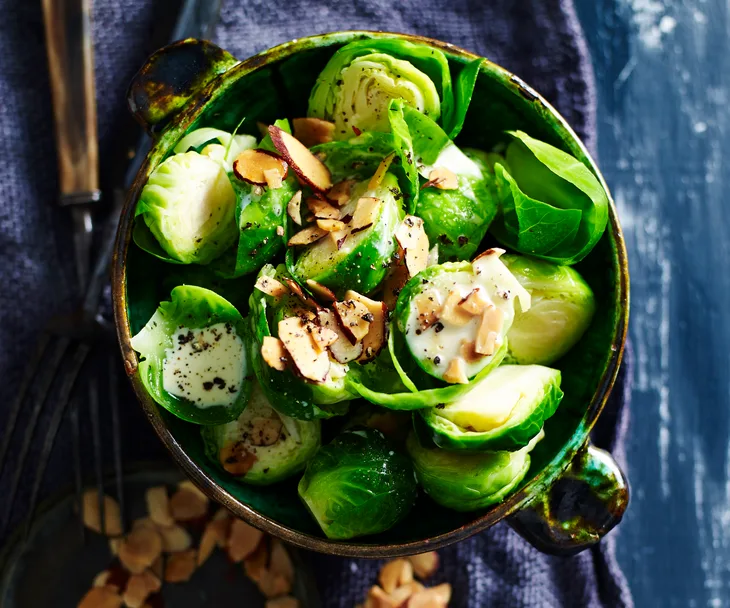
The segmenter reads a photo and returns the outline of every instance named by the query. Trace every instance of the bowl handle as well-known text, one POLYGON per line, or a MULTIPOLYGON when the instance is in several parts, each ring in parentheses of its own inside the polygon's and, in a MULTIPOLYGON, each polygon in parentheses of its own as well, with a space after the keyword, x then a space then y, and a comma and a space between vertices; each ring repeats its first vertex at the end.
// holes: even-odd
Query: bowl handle
POLYGON ((511 517, 509 521, 514 530, 539 550, 553 555, 570 555, 575 554, 595 544, 621 521, 629 501, 629 488, 627 478, 609 453, 586 442, 576 455, 567 469, 547 491, 537 497, 524 508, 511 517))
POLYGON ((133 116, 146 130, 154 138, 173 116, 180 111, 194 94, 214 79, 240 62, 230 54, 214 44, 204 40, 189 38, 166 46, 152 54, 134 77, 127 92, 128 106, 133 116))

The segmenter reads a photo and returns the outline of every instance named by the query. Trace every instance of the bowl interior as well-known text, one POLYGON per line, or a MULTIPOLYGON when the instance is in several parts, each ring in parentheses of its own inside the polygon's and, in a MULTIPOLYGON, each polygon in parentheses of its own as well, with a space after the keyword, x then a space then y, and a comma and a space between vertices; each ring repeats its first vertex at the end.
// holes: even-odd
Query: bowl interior
MULTIPOLYGON (((620 232, 613 208, 609 227, 596 248, 577 267, 595 292, 598 308, 591 327, 576 347, 555 366, 562 370, 565 397, 556 415, 546 423, 546 439, 537 446, 523 487, 558 466, 570 451, 566 446, 578 447, 599 411, 604 392, 610 381, 622 343, 626 294, 621 279, 620 232)), ((245 62, 224 76, 221 83, 207 93, 211 98, 197 117, 191 112, 165 134, 151 157, 147 172, 165 157, 186 131, 208 125, 232 131, 244 115, 246 119, 239 131, 257 134, 256 121, 268 123, 277 118, 305 116, 308 96, 314 81, 333 51, 356 35, 350 33, 292 43, 281 53, 272 53, 266 62, 245 62)), ((522 84, 494 64, 486 63, 479 76, 465 126, 457 143, 488 149, 504 139, 503 130, 520 129, 566 150, 591 165, 582 146, 563 122, 522 84)), ((144 404, 152 418, 160 417, 174 439, 169 446, 173 451, 182 450, 205 475, 239 502, 288 529, 314 537, 324 537, 297 497, 295 480, 267 488, 240 484, 210 463, 204 455, 198 427, 179 420, 141 395, 144 404)), ((176 283, 195 282, 194 276, 157 260, 130 244, 126 262, 127 303, 131 335, 139 330, 176 283)), ((414 542, 450 533, 480 519, 489 524, 489 513, 506 513, 517 505, 518 497, 509 498, 507 503, 482 512, 459 513, 440 507, 423 495, 407 519, 385 534, 356 540, 352 545, 380 546, 414 542)), ((470 57, 445 48, 453 69, 458 71, 470 57)), ((246 290, 232 290, 227 296, 246 313, 246 290)), ((243 277, 242 282, 252 282, 251 277, 243 277)))

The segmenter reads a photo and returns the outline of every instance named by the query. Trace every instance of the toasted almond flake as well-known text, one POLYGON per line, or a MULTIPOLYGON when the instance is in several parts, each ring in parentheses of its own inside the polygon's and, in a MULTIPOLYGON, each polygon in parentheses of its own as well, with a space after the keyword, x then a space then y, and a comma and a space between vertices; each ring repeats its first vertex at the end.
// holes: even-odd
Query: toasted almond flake
POLYGON ((283 425, 281 418, 256 417, 251 420, 251 426, 249 434, 249 439, 252 444, 256 446, 270 446, 275 444, 279 439, 283 425))
POLYGON ((287 549, 281 541, 277 539, 273 539, 271 543, 271 555, 269 567, 272 573, 280 575, 289 581, 293 583, 295 574, 294 567, 287 549))
POLYGON ((305 246, 314 243, 329 233, 330 232, 317 226, 311 226, 301 230, 289 239, 287 246, 305 246))
POLYGON ((263 174, 267 185, 270 189, 278 189, 282 187, 283 179, 284 176, 281 170, 276 168, 263 170, 263 174))
POLYGON ((170 583, 176 583, 185 582, 189 580, 196 569, 197 565, 197 557, 195 548, 189 550, 173 554, 168 558, 165 567, 165 572, 164 581, 170 583))
POLYGON ((392 152, 382 160, 369 182, 368 187, 369 190, 374 190, 379 188, 395 156, 395 152, 392 152))
POLYGON ((110 497, 105 495, 103 496, 104 516, 104 525, 102 530, 102 525, 98 490, 94 489, 89 489, 84 492, 82 502, 83 522, 86 527, 98 533, 104 533, 108 536, 118 536, 122 534, 121 514, 118 503, 110 497))
POLYGON ((476 287, 465 296, 457 305, 460 310, 466 313, 474 316, 481 315, 492 302, 481 287, 476 287))
POLYGON ((484 355, 476 351, 476 342, 466 339, 462 339, 460 345, 459 355, 468 363, 474 363, 481 360, 484 355))
POLYGON ((163 557, 161 554, 153 563, 148 570, 160 580, 162 580, 164 573, 164 564, 163 557))
POLYGON ((346 226, 344 222, 338 220, 326 219, 317 219, 316 222, 317 227, 330 233, 343 231, 346 226))
POLYGON ((219 451, 219 461, 224 469, 232 475, 238 477, 246 475, 256 462, 258 460, 256 455, 248 449, 247 445, 243 441, 237 442, 224 445, 219 451))
POLYGON ((280 225, 276 227, 276 234, 279 236, 284 236, 285 232, 284 227, 280 225))
POLYGON ((497 341, 503 325, 504 315, 502 310, 492 305, 487 308, 484 312, 480 323, 475 344, 475 351, 481 355, 490 356, 494 354, 497 345, 497 341))
POLYGON ((277 173, 279 185, 288 172, 288 164, 278 156, 270 152, 259 149, 248 149, 240 153, 234 161, 233 166, 233 171, 237 178, 248 183, 259 186, 267 186, 271 177, 267 178, 266 171, 277 173))
POLYGON ((405 559, 401 558, 386 563, 381 569, 378 580, 383 589, 386 593, 391 594, 397 587, 409 583, 413 580, 413 569, 411 563, 405 559))
POLYGON ((264 539, 250 555, 243 560, 244 568, 247 577, 258 584, 265 575, 267 571, 267 565, 269 561, 269 553, 268 542, 264 539))
POLYGON ((289 201, 287 205, 287 213, 294 223, 301 226, 302 224, 301 209, 302 195, 302 191, 298 190, 292 197, 289 201))
POLYGON ((436 167, 429 174, 428 183, 439 189, 446 190, 453 190, 459 187, 457 175, 449 169, 442 167, 436 167))
POLYGON ((147 570, 141 573, 131 575, 128 581, 123 597, 125 605, 129 608, 141 608, 148 596, 160 590, 161 586, 161 582, 151 571, 147 570))
POLYGON ((92 587, 102 587, 106 586, 111 574, 109 570, 105 570, 96 575, 92 583, 92 587))
POLYGON ((374 224, 377 218, 382 205, 381 199, 374 197, 362 197, 358 199, 353 217, 350 224, 350 228, 352 232, 357 232, 365 229, 374 224))
POLYGON ((316 196, 307 199, 306 203, 309 210, 316 219, 330 219, 339 220, 341 217, 340 209, 332 205, 328 201, 316 196))
POLYGON ((258 582, 259 589, 266 598, 271 599, 287 595, 292 591, 292 583, 283 576, 279 574, 274 573, 269 570, 264 570, 258 582))
POLYGON ((269 366, 278 371, 282 371, 286 368, 288 360, 287 353, 281 340, 270 336, 265 336, 261 348, 261 354, 263 359, 269 366))
POLYGON ((473 267, 477 261, 494 256, 499 257, 505 253, 505 250, 500 248, 489 248, 475 257, 472 263, 473 267))
POLYGON ((339 337, 338 333, 326 327, 316 326, 312 328, 311 335, 315 349, 318 353, 325 351, 327 347, 331 346, 339 337))
POLYGON ((451 383, 468 384, 469 380, 466 371, 466 364, 463 358, 459 357, 456 357, 450 361, 446 371, 443 375, 443 379, 447 382, 451 383))
POLYGON ((395 602, 397 606, 404 606, 409 598, 414 594, 424 589, 423 585, 416 581, 413 581, 400 586, 393 591, 390 595, 395 602))
POLYGON ((373 316, 362 302, 352 299, 347 299, 341 302, 334 302, 333 309, 344 334, 353 345, 359 342, 367 335, 372 321, 375 320, 373 316))
POLYGON ((336 301, 336 296, 334 292, 327 287, 309 278, 306 282, 307 286, 314 294, 316 296, 320 297, 324 301, 330 303, 336 301))
POLYGON ((118 555, 119 548, 122 542, 122 537, 115 537, 113 538, 109 538, 109 547, 110 553, 114 556, 118 555))
POLYGON ((337 183, 326 193, 327 199, 331 201, 335 204, 340 207, 344 206, 350 199, 352 187, 356 182, 352 179, 348 179, 337 183))
POLYGON ((326 352, 317 353, 304 321, 296 316, 279 321, 278 328, 278 334, 284 345, 297 372, 306 379, 316 382, 323 382, 326 378, 330 365, 329 357, 326 352))
POLYGON ((159 530, 163 543, 163 551, 167 553, 173 553, 188 550, 192 545, 192 539, 189 533, 183 528, 178 525, 174 525, 170 527, 160 527, 159 530))
POLYGON ((383 283, 383 300, 388 310, 394 310, 400 292, 408 280, 408 271, 404 264, 393 266, 383 283))
POLYGON ((439 566, 439 562, 440 562, 438 553, 434 551, 409 556, 408 559, 412 564, 415 575, 422 580, 426 580, 435 573, 439 566))
POLYGON ((352 345, 349 339, 344 333, 340 325, 334 312, 328 309, 323 309, 318 312, 318 319, 320 327, 329 329, 333 331, 338 335, 338 339, 329 346, 330 351, 334 359, 340 363, 345 364, 360 357, 364 349, 362 342, 352 345))
POLYGON ((322 143, 326 143, 332 141, 335 127, 334 123, 317 118, 311 117, 297 118, 292 119, 292 124, 295 138, 308 148, 322 143))
POLYGON ((291 596, 285 596, 267 600, 264 608, 299 608, 300 604, 298 600, 291 596))
POLYGON ((427 267, 433 266, 438 264, 439 260, 439 253, 438 242, 429 250, 427 258, 427 267))
POLYGON ((440 318, 440 313, 442 308, 439 291, 428 287, 414 298, 414 303, 418 316, 419 327, 424 331, 436 323, 440 318))
POLYGON ((315 190, 320 191, 325 191, 330 189, 332 185, 330 172, 324 164, 308 150, 306 146, 293 136, 275 125, 271 125, 268 129, 273 145, 295 172, 297 176, 315 190))
POLYGON ((202 498, 198 491, 194 491, 188 488, 180 488, 173 495, 170 500, 170 507, 173 518, 177 521, 189 521, 201 518, 206 515, 208 505, 207 498, 202 498))
POLYGON ((230 535, 228 540, 227 551, 230 559, 235 563, 240 562, 253 553, 263 538, 263 533, 256 528, 239 519, 234 519, 231 524, 230 535))
MULTIPOLYGON (((319 307, 318 303, 313 298, 307 294, 297 282, 289 278, 283 278, 284 281, 290 291, 297 296, 301 303, 310 308, 318 309, 319 307)), ((306 318, 314 319, 314 314, 310 311, 306 311, 306 318)), ((302 316, 300 313, 298 316, 302 316)))
POLYGON ((108 587, 92 587, 81 600, 78 605, 78 608, 121 608, 123 600, 122 597, 112 589, 108 587))
POLYGON ((403 221, 398 228, 395 234, 396 239, 404 252, 405 262, 408 271, 409 277, 413 277, 428 266, 429 244, 427 236, 424 229, 424 223, 422 219, 416 216, 409 215, 405 217, 403 221))
POLYGON ((162 551, 162 539, 159 532, 153 526, 143 525, 138 525, 132 529, 130 533, 122 541, 118 550, 118 556, 121 563, 130 573, 137 574, 142 572, 153 564, 153 563, 160 555, 162 551))
POLYGON ((173 526, 175 523, 170 511, 168 494, 166 486, 159 486, 147 489, 145 497, 148 512, 151 520, 156 524, 163 527, 173 526))
POLYGON ((288 293, 288 288, 276 279, 268 276, 259 276, 254 286, 258 290, 272 297, 279 297, 288 293))
POLYGON ((374 585, 369 591, 367 601, 369 601, 374 608, 398 608, 398 606, 392 598, 380 586, 374 585))
POLYGON ((333 232, 329 233, 329 237, 337 249, 337 250, 341 249, 341 248, 345 241, 349 233, 346 229, 341 231, 333 232))
POLYGON ((200 566, 210 557, 216 547, 223 548, 227 545, 228 538, 230 533, 231 521, 229 517, 210 521, 206 526, 202 534, 198 550, 197 561, 197 565, 200 566))
POLYGON ((439 315, 442 320, 456 326, 462 326, 467 324, 472 319, 472 315, 462 311, 459 307, 459 303, 462 299, 461 293, 457 290, 451 292, 444 303, 439 315))
POLYGON ((422 590, 412 595, 408 602, 408 608, 446 608, 451 597, 451 587, 447 582, 440 585, 422 590))
POLYGON ((372 315, 372 320, 368 328, 368 333, 362 338, 363 351, 362 355, 358 358, 358 362, 365 362, 373 359, 380 353, 386 341, 386 333, 387 307, 383 302, 370 299, 352 290, 348 290, 345 294, 345 299, 351 299, 362 303, 372 315))

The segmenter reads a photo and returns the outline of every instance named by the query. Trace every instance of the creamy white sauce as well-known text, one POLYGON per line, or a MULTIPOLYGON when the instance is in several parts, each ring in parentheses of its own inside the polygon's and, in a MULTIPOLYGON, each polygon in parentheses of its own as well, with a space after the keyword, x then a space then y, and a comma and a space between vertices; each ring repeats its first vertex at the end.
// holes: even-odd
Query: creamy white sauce
POLYGON ((165 359, 163 363, 163 387, 169 394, 189 400, 201 409, 216 406, 228 406, 236 400, 244 380, 244 367, 245 359, 243 342, 231 325, 226 323, 219 323, 202 329, 192 329, 181 325, 173 336, 173 346, 165 351, 165 359))

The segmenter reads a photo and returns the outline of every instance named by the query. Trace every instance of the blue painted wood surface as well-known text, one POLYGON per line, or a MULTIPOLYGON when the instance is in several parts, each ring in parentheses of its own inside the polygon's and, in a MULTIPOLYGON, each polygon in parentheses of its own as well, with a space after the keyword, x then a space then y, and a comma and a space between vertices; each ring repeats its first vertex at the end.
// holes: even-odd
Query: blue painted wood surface
POLYGON ((627 575, 638 607, 730 606, 730 320, 727 311, 730 294, 730 137, 730 106, 729 3, 724 0, 577 0, 578 10, 589 41, 598 85, 598 149, 600 165, 617 203, 627 241, 631 273, 631 334, 637 358, 630 436, 627 447, 633 494, 629 511, 619 530, 619 557, 627 575))

